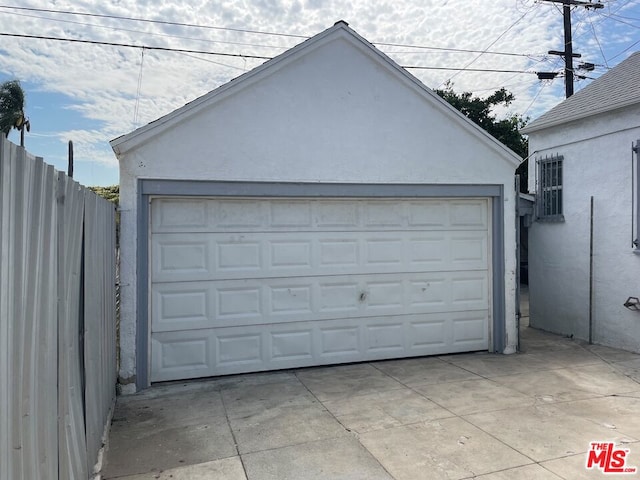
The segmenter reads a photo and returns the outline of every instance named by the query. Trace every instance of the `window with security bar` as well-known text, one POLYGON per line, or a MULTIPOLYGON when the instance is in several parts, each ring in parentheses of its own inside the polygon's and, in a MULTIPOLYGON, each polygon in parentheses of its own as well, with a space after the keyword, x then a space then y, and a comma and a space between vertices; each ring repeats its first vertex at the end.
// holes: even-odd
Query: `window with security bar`
POLYGON ((538 170, 539 174, 538 191, 538 209, 537 214, 538 220, 547 221, 564 221, 563 210, 563 157, 560 155, 553 155, 538 159, 538 170))

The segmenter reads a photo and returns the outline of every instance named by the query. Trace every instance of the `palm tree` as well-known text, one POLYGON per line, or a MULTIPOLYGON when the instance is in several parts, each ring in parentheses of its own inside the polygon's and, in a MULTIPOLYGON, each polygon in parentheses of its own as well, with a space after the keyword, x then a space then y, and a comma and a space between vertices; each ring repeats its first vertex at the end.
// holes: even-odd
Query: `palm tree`
POLYGON ((19 80, 11 80, 5 82, 0 85, 0 131, 7 137, 12 127, 20 131, 20 145, 24 147, 24 131, 30 131, 30 122, 25 113, 25 95, 19 80))

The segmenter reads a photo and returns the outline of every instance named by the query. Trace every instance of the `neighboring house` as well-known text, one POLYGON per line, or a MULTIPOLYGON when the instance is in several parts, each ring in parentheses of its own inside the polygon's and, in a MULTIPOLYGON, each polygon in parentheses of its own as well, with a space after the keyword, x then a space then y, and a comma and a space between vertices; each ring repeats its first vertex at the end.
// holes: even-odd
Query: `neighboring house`
POLYGON ((307 366, 469 351, 515 352, 517 345, 515 294, 516 252, 514 170, 521 159, 462 115, 346 25, 342 22, 160 119, 110 142, 120 162, 122 319, 121 328, 121 381, 125 392, 148 386, 150 382, 307 366))
POLYGON ((640 237, 638 215, 638 160, 637 147, 640 136, 640 53, 639 51, 524 128, 521 132, 529 135, 530 160, 529 175, 529 191, 536 194, 536 220, 529 230, 529 261, 530 323, 534 327, 587 340, 591 337, 594 342, 636 352, 640 352, 640 313, 624 307, 628 297, 640 297, 640 252, 633 242, 640 237), (593 197, 593 246, 591 250, 591 197, 593 197))

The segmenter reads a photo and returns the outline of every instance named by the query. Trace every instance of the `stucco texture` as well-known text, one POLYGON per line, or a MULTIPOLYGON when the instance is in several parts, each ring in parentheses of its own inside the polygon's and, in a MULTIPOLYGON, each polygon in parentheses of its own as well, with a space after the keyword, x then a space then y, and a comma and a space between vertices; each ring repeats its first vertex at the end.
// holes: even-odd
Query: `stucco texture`
POLYGON ((374 49, 346 28, 334 28, 304 43, 302 48, 280 57, 268 67, 235 80, 209 97, 195 101, 183 112, 149 126, 138 135, 114 148, 119 153, 121 186, 122 276, 122 351, 121 378, 131 378, 135 373, 135 316, 137 179, 150 179, 381 184, 487 184, 504 186, 506 299, 508 350, 515 350, 515 224, 513 180, 517 159, 513 153, 485 134, 374 49))
POLYGON ((640 106, 633 106, 532 133, 530 137, 530 151, 535 152, 530 163, 529 188, 532 193, 536 190, 536 163, 533 159, 555 154, 563 156, 563 186, 564 222, 556 223, 534 222, 529 231, 530 324, 535 327, 585 340, 589 339, 590 197, 594 198, 593 231, 593 342, 633 351, 640 352, 640 313, 631 311, 622 305, 629 296, 640 297, 640 256, 635 253, 632 241, 636 236, 637 226, 632 216, 634 205, 634 172, 638 163, 632 156, 631 145, 640 139, 640 106))

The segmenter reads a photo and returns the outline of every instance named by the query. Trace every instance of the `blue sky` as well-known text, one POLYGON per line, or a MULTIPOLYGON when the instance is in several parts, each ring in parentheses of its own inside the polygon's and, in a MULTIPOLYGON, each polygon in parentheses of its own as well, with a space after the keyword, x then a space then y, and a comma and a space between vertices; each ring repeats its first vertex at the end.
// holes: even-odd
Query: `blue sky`
MULTIPOLYGON (((239 55, 276 56, 304 39, 286 35, 313 36, 341 19, 401 65, 514 71, 510 73, 409 69, 429 87, 438 88, 450 79, 456 91, 470 91, 483 97, 503 86, 516 95, 516 101, 498 116, 515 112, 534 118, 564 99, 563 79, 540 82, 532 71, 561 71, 562 60, 546 51, 563 49, 562 15, 560 5, 538 0, 405 0, 383 1, 302 0, 150 1, 60 1, 23 0, 0 7, 0 33, 34 35, 235 54, 229 57, 180 52, 162 52, 132 48, 62 42, 50 40, 3 37, 0 46, 0 81, 19 78, 27 94, 27 112, 33 128, 26 138, 26 148, 60 170, 67 170, 67 142, 72 139, 75 149, 75 178, 85 185, 109 185, 118 183, 118 163, 107 141, 166 114, 265 61, 239 55), (201 28, 64 13, 14 9, 9 6, 165 21, 216 28, 201 28), (468 53, 429 48, 474 50, 468 53), (281 34, 275 35, 258 34, 246 30, 281 34)), ((582 53, 580 61, 596 63, 596 70, 584 74, 594 79, 640 48, 640 0, 603 0, 604 9, 573 8, 574 51, 582 53)), ((576 91, 591 82, 590 78, 576 82, 576 91)), ((17 131, 8 137, 18 143, 17 131)))

